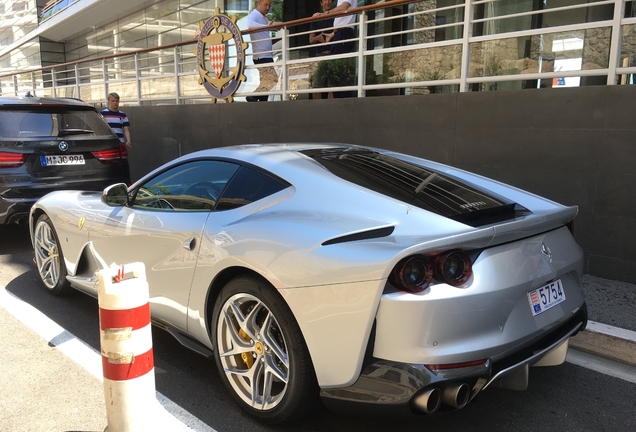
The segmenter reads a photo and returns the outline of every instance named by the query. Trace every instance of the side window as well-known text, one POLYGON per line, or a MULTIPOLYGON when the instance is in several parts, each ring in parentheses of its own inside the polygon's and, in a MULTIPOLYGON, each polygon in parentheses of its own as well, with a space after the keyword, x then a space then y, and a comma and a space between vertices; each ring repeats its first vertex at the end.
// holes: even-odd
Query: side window
POLYGON ((284 189, 289 186, 286 182, 267 175, 247 167, 242 166, 233 178, 221 197, 217 206, 217 210, 227 210, 237 208, 263 198, 284 189))
POLYGON ((133 207, 172 211, 209 211, 213 210, 221 193, 229 181, 239 168, 236 164, 221 161, 199 160, 201 161, 188 162, 165 171, 139 187, 136 192, 133 207))

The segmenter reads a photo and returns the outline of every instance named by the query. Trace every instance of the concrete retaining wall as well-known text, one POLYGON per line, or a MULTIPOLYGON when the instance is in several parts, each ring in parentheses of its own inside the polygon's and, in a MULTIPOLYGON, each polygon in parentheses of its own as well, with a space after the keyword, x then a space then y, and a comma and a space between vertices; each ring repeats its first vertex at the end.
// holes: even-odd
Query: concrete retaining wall
POLYGON ((143 107, 121 107, 130 117, 133 147, 130 152, 131 174, 136 179, 170 159, 199 149, 248 143, 311 141, 343 142, 393 149, 472 171, 519 187, 568 205, 579 205, 580 211, 575 223, 575 235, 586 254, 586 272, 596 276, 636 283, 636 141, 636 86, 600 86, 596 87, 495 92, 438 94, 402 97, 394 96, 352 99, 143 107))

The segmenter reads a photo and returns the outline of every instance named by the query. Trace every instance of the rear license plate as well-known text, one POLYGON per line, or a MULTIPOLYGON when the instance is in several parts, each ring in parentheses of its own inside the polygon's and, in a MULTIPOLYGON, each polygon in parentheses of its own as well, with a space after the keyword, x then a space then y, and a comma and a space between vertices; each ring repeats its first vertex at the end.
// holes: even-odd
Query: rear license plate
POLYGON ((553 307, 562 302, 566 299, 563 287, 560 279, 559 279, 544 286, 528 292, 528 298, 533 316, 535 316, 553 307))
POLYGON ((85 164, 84 155, 54 155, 52 156, 40 156, 41 160, 41 165, 44 166, 69 165, 81 165, 85 164))

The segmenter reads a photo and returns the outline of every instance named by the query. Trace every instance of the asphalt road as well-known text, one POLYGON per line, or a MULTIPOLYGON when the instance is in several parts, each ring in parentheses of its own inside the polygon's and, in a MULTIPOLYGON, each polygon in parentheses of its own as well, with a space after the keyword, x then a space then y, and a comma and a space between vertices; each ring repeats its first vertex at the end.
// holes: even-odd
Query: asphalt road
MULTIPOLYGON (((493 432, 530 431, 636 431, 636 384, 568 363, 557 367, 531 369, 529 390, 522 392, 490 388, 475 401, 462 410, 433 416, 390 418, 333 413, 322 409, 300 423, 285 427, 265 427, 245 416, 237 407, 223 388, 212 359, 207 359, 184 348, 167 333, 154 328, 153 338, 157 390, 218 432, 241 431, 289 431, 299 432, 322 431, 489 431, 493 432)), ((0 309, 0 324, 3 329, 0 339, 0 352, 14 354, 0 356, 0 429, 15 432, 40 430, 47 431, 70 430, 66 422, 70 413, 55 408, 70 403, 77 418, 73 431, 103 431, 105 418, 100 382, 58 351, 55 346, 24 330, 18 321, 0 309), (21 378, 27 372, 41 370, 39 382, 21 378), (16 420, 16 416, 23 418, 22 422, 16 420)), ((32 260, 32 252, 26 227, 0 227, 0 284, 11 294, 32 306, 92 348, 99 350, 98 306, 95 299, 79 293, 60 298, 49 295, 42 287, 32 260)))

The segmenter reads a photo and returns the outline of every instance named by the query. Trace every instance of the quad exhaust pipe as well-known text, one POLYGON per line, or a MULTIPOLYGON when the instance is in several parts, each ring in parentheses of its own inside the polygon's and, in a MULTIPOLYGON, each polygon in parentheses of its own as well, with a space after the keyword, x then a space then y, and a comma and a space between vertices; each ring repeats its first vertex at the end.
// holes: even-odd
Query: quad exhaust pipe
POLYGON ((465 383, 461 383, 455 384, 445 388, 442 393, 442 402, 454 408, 459 409, 463 408, 468 402, 470 397, 470 390, 469 386, 465 383))
POLYGON ((455 383, 441 390, 436 388, 429 389, 421 393, 414 398, 413 402, 416 408, 427 414, 433 414, 438 411, 442 403, 456 409, 461 409, 470 401, 470 387, 465 383, 455 383))
POLYGON ((440 408, 441 402, 442 393, 438 388, 433 388, 427 390, 415 397, 413 401, 416 407, 420 410, 427 414, 433 414, 440 408))

